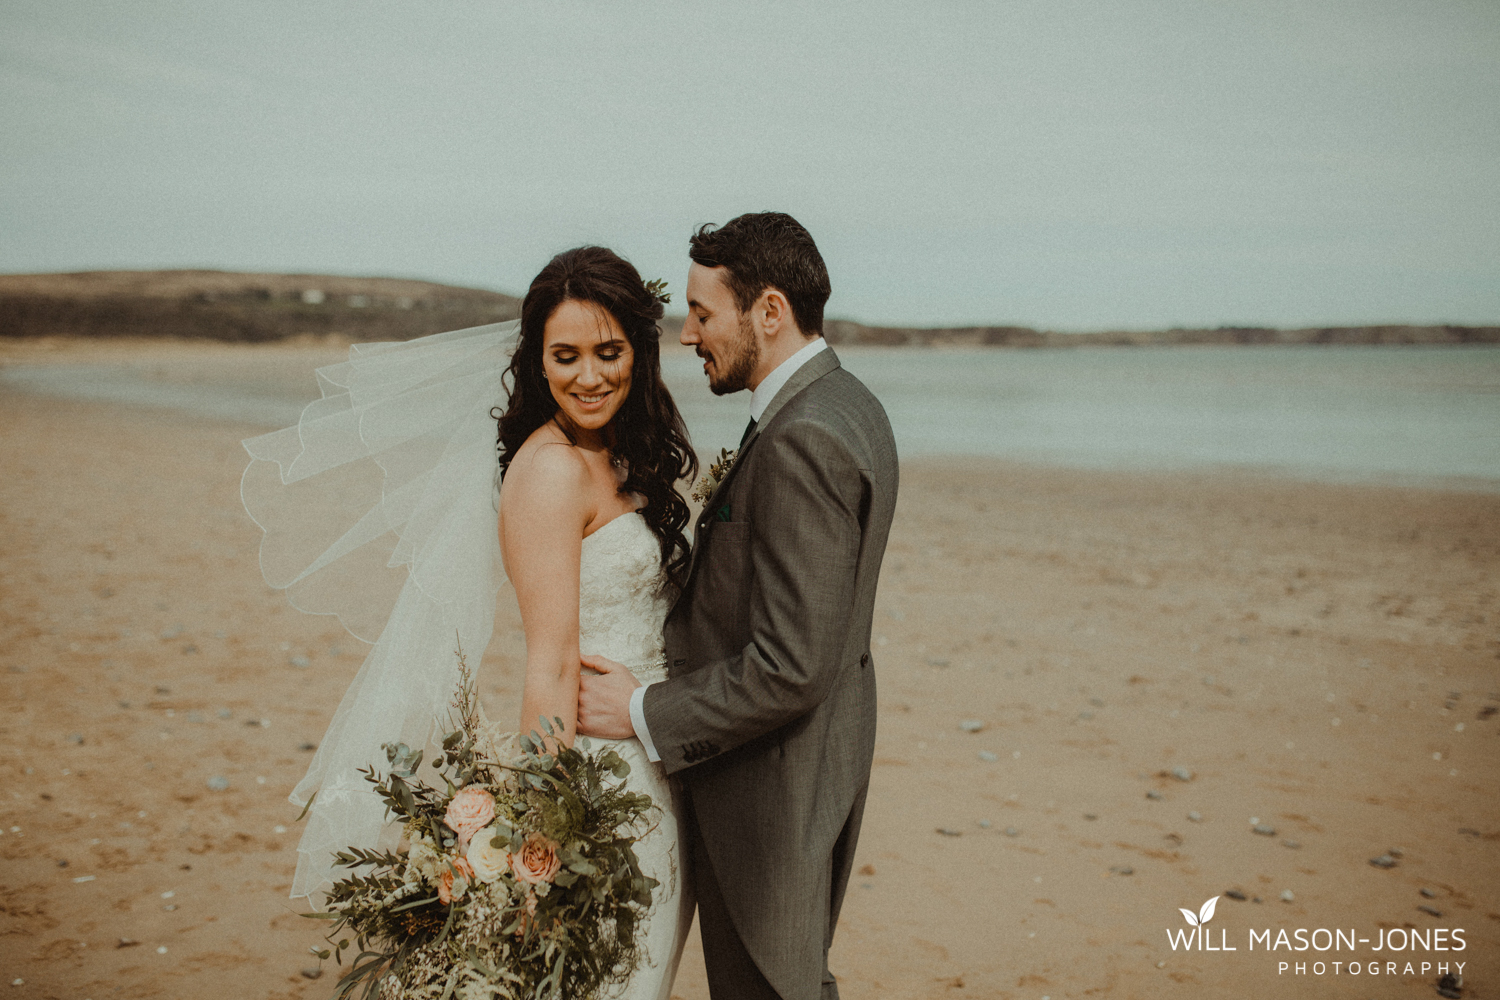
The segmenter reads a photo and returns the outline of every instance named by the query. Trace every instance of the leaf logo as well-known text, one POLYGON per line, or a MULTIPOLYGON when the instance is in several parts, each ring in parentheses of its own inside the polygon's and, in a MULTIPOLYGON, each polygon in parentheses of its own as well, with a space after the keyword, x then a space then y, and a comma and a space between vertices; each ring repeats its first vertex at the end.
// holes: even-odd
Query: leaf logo
POLYGON ((1215 896, 1204 902, 1197 914, 1187 908, 1179 908, 1190 926, 1198 927, 1208 923, 1213 917, 1219 896, 1215 896))

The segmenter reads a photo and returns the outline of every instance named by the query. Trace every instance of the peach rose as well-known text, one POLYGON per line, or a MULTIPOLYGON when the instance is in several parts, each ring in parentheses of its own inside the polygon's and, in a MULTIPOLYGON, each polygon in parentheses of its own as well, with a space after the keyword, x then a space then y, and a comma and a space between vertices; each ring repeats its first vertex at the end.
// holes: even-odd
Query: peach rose
POLYGON ((556 852, 559 845, 539 833, 532 833, 527 836, 520 852, 507 854, 511 869, 517 881, 529 884, 550 883, 560 869, 561 864, 556 852))
POLYGON ((478 787, 470 786, 457 792, 450 802, 445 814, 444 821, 448 827, 454 830, 461 846, 466 845, 474 834, 488 826, 495 817, 495 801, 490 793, 478 787))
POLYGON ((461 877, 467 881, 473 882, 474 874, 473 870, 467 859, 462 857, 444 859, 444 863, 438 879, 438 893, 440 901, 445 905, 450 904, 452 899, 452 887, 457 877, 461 877))

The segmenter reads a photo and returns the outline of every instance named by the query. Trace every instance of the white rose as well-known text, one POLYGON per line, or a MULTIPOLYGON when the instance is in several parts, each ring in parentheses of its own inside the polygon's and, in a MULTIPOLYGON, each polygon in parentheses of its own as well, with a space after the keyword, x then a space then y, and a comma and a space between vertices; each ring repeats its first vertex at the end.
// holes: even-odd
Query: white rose
POLYGON ((467 851, 467 858, 478 881, 486 884, 495 882, 501 874, 509 870, 508 839, 503 841, 501 847, 492 847, 491 842, 498 834, 496 827, 489 827, 476 835, 470 840, 467 851))

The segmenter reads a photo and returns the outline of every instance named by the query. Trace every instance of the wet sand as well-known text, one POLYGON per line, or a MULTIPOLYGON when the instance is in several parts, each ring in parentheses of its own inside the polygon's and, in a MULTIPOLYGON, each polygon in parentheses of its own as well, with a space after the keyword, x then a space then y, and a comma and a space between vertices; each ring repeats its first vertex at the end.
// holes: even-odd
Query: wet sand
MULTIPOLYGON (((1500 995, 1500 497, 1493 493, 1315 484, 1242 473, 1127 474, 1060 470, 991 461, 909 461, 879 599, 874 653, 881 686, 880 730, 870 803, 832 960, 844 997, 1431 997, 1439 963, 1464 963, 1465 997, 1500 995), (1248 951, 1249 930, 1357 930, 1359 951, 1248 951), (1380 931, 1463 927, 1464 951, 1371 952, 1380 931), (1221 896, 1209 929, 1237 951, 1173 951, 1167 931, 1190 930, 1179 910, 1221 896), (1382 971, 1348 975, 1351 957, 1382 971)), ((0 974, 13 997, 324 997, 337 977, 304 978, 319 932, 287 897, 299 828, 286 800, 365 648, 331 619, 301 615, 262 582, 255 560, 259 533, 238 504, 243 438, 263 428, 169 411, 0 393, 0 711, 0 974)), ((258 368, 273 387, 343 353, 330 346, 261 348, 158 344, 151 361, 199 382, 237 364, 258 368)), ((492 716, 515 710, 522 652, 515 612, 505 605, 482 670, 492 716)), ((79 347, 48 347, 50 359, 141 364, 141 346, 79 347)), ((707 998, 695 938, 674 992, 685 1000, 707 998)))

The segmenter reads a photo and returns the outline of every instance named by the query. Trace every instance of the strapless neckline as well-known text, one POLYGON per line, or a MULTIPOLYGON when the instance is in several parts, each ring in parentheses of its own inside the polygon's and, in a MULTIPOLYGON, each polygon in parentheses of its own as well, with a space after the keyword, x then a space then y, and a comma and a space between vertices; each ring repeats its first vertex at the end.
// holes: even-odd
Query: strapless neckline
POLYGON ((639 510, 620 515, 612 519, 588 535, 584 536, 582 540, 586 542, 597 537, 614 525, 631 517, 639 517, 644 523, 644 517, 639 510))

